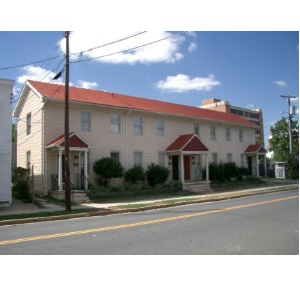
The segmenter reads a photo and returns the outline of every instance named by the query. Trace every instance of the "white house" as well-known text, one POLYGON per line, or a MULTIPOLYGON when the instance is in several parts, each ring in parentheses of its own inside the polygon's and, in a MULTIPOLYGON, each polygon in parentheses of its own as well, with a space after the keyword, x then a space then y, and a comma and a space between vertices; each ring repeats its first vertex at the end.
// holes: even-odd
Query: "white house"
MULTIPOLYGON (((255 133, 256 125, 237 115, 194 107, 101 91, 80 88, 70 87, 69 94, 70 133, 69 138, 70 153, 69 157, 71 166, 70 177, 77 187, 87 189, 88 181, 93 182, 94 178, 92 166, 93 162, 103 157, 110 157, 120 161, 124 168, 128 169, 136 165, 141 165, 146 169, 149 164, 153 163, 163 165, 170 170, 170 181, 179 181, 184 184, 200 181, 208 182, 208 173, 206 173, 206 179, 202 179, 202 171, 207 169, 209 162, 235 162, 240 166, 249 166, 249 170, 258 176, 258 169, 251 169, 257 166, 257 154, 263 151, 258 147, 252 148, 255 143, 255 133)), ((64 156, 64 109, 65 87, 61 85, 32 81, 26 81, 13 114, 18 118, 17 131, 17 165, 27 168, 34 167, 35 182, 35 191, 44 195, 48 195, 49 191, 56 190, 62 191, 64 186, 63 162, 64 156)))
POLYGON ((11 181, 11 176, 12 142, 12 125, 11 108, 12 110, 11 102, 13 90, 14 80, 0 79, 0 206, 10 206, 12 202, 11 181))

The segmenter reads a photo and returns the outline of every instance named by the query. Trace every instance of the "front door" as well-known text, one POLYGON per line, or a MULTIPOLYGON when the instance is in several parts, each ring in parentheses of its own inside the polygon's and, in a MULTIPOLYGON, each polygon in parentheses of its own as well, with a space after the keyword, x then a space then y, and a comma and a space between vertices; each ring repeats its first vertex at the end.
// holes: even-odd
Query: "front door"
POLYGON ((248 159, 248 167, 249 175, 252 175, 252 157, 250 157, 252 156, 248 157, 247 161, 248 159))
POLYGON ((190 180, 190 157, 188 156, 184 156, 184 180, 190 180))
POLYGON ((177 156, 172 156, 172 175, 173 181, 178 181, 179 179, 179 157, 177 156))

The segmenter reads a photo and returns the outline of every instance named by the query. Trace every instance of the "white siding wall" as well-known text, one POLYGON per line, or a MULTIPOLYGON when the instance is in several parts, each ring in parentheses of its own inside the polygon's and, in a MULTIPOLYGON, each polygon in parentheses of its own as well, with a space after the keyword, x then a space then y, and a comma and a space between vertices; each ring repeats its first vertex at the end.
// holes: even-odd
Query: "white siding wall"
MULTIPOLYGON (((255 144, 255 137, 254 128, 244 127, 237 125, 221 124, 214 122, 191 119, 184 117, 167 116, 158 114, 138 112, 115 108, 103 108, 95 106, 75 104, 70 104, 70 124, 69 131, 74 132, 91 146, 90 157, 90 178, 94 180, 92 165, 93 161, 97 160, 103 157, 109 157, 111 152, 119 152, 122 165, 126 168, 130 168, 134 165, 133 158, 134 152, 143 152, 143 167, 146 169, 151 162, 158 164, 158 153, 163 151, 180 135, 194 133, 194 123, 198 123, 200 130, 200 138, 203 143, 209 150, 209 161, 212 161, 211 157, 212 153, 217 153, 219 161, 227 162, 227 153, 232 153, 232 160, 240 166, 240 156, 250 144, 255 144), (121 116, 121 134, 115 134, 111 132, 110 123, 110 117, 113 113, 121 116), (91 131, 81 131, 81 111, 90 111, 91 115, 91 131), (134 117, 142 117, 143 121, 143 136, 135 136, 133 122, 134 117), (157 137, 156 123, 157 118, 164 120, 164 137, 157 137), (210 132, 210 126, 216 126, 216 141, 211 141, 210 132), (227 143, 225 135, 225 128, 230 128, 231 134, 231 141, 227 143), (239 142, 239 129, 243 128, 243 142, 239 142)), ((48 144, 58 137, 64 134, 64 103, 50 102, 46 103, 44 115, 45 117, 44 144, 48 144)), ((51 174, 57 174, 57 151, 47 151, 48 156, 46 162, 48 166, 47 170, 48 180, 47 190, 51 189, 51 174)), ((73 170, 79 168, 71 166, 71 175, 73 170)), ((203 161, 202 165, 205 165, 205 161, 203 161)), ((42 141, 36 141, 40 144, 42 141)))
POLYGON ((12 97, 14 81, 12 80, 0 79, 0 206, 7 206, 11 205, 12 200, 11 189, 11 170, 12 136, 12 122, 11 97, 12 97))
POLYGON ((43 161, 42 148, 42 123, 43 103, 39 97, 34 93, 30 90, 30 92, 25 96, 26 100, 20 110, 17 125, 17 166, 27 168, 27 163, 26 156, 28 151, 30 151, 31 161, 30 166, 33 166, 34 170, 34 188, 35 192, 40 193, 42 189, 41 189, 43 173, 42 168, 43 161), (31 116, 31 132, 27 136, 27 116, 30 112, 31 116))

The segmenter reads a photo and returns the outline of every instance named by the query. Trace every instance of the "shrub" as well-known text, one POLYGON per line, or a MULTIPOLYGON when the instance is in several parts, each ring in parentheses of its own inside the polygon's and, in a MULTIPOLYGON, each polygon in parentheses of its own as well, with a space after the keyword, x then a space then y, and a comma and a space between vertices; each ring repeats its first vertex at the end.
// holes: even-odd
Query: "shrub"
POLYGON ((145 175, 143 167, 139 166, 135 166, 130 169, 126 171, 124 177, 126 182, 133 184, 135 184, 141 181, 144 182, 145 178, 145 175))
POLYGON ((238 167, 235 162, 228 162, 223 164, 224 166, 224 175, 225 179, 230 179, 234 177, 237 177, 238 175, 238 167))
POLYGON ((169 173, 168 169, 159 165, 157 165, 153 163, 152 163, 148 166, 148 170, 146 172, 148 183, 151 187, 153 187, 158 184, 162 184, 167 180, 169 173))
POLYGON ((30 179, 29 174, 30 170, 21 167, 17 167, 12 169, 12 185, 13 183, 12 189, 12 193, 13 197, 14 197, 21 200, 30 200, 30 193, 29 195, 30 189, 30 179))
POLYGON ((109 182, 111 178, 118 178, 123 176, 124 170, 121 164, 122 163, 117 162, 112 159, 108 157, 103 157, 103 158, 94 162, 93 167, 94 172, 98 175, 98 180, 97 178, 96 182, 101 185, 108 186, 109 182))

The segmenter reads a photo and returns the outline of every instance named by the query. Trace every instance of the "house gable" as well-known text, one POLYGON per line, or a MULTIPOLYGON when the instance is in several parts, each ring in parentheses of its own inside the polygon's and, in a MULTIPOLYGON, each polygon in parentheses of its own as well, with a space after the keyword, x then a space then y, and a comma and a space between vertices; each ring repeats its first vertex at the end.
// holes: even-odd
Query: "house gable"
POLYGON ((166 150, 166 152, 177 151, 190 151, 207 152, 208 150, 206 147, 195 134, 185 134, 187 135, 182 135, 177 138, 166 150))

